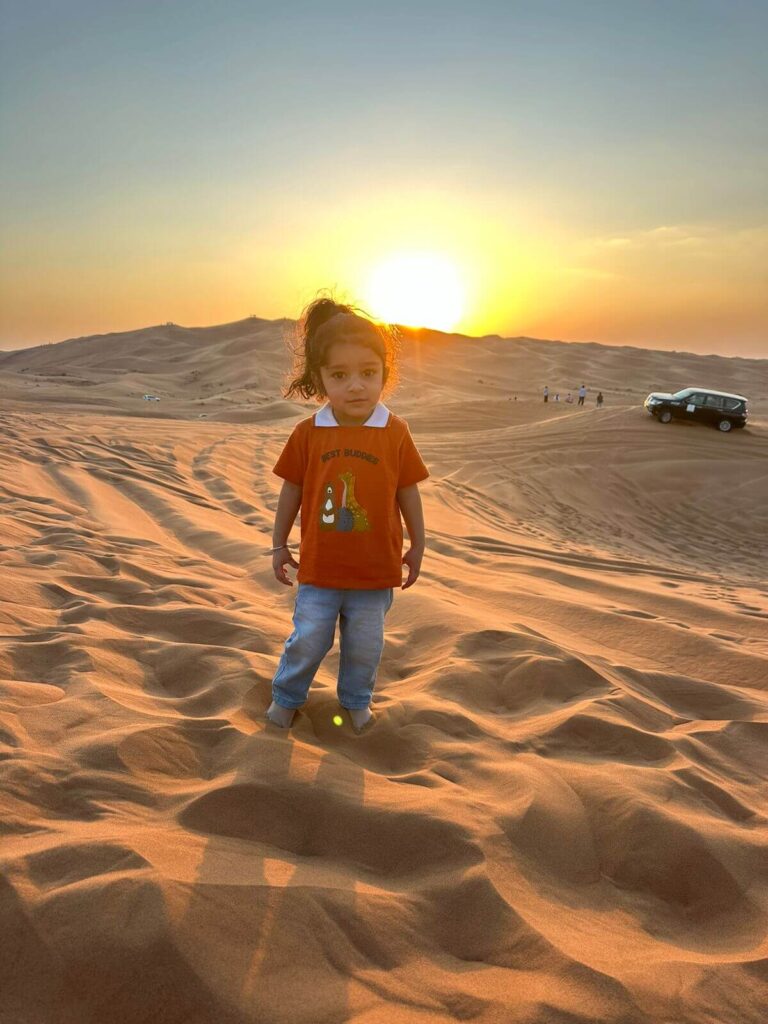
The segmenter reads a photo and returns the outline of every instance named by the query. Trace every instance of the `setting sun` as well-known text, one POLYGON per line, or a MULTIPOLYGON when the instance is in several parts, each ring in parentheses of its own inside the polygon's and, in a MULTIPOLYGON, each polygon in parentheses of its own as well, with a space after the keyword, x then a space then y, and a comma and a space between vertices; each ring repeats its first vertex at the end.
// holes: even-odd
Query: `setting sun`
POLYGON ((367 298, 372 314, 388 322, 448 331, 454 328, 463 312, 465 300, 465 290, 456 266, 448 259, 436 253, 423 252, 398 254, 376 267, 370 276, 367 287, 367 298))

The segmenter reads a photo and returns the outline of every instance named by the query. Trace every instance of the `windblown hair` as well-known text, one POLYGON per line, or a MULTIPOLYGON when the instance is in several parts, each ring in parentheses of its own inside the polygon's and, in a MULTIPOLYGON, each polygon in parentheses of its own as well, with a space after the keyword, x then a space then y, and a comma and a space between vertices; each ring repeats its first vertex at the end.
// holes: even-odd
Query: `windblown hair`
POLYGON ((286 387, 285 398, 297 394, 306 399, 313 397, 321 399, 326 397, 319 368, 325 364, 329 347, 337 342, 353 342, 370 348, 382 360, 385 391, 391 391, 396 382, 396 362, 400 339, 394 326, 376 323, 361 310, 349 305, 339 303, 324 297, 315 300, 305 309, 297 326, 297 337, 292 349, 294 364, 290 381, 286 387))

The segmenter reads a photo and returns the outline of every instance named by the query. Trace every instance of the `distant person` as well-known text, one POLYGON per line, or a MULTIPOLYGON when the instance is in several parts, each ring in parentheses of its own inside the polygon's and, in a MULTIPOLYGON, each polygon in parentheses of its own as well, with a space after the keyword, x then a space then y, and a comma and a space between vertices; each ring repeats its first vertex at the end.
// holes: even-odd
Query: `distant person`
POLYGON ((297 423, 272 471, 283 480, 273 526, 272 569, 278 583, 293 586, 286 567, 298 567, 298 588, 293 619, 295 628, 286 643, 272 682, 272 702, 265 715, 275 725, 290 729, 296 709, 305 703, 314 676, 331 646, 339 621, 340 655, 337 694, 340 705, 348 712, 354 732, 361 732, 373 719, 370 706, 383 647, 384 619, 393 602, 393 588, 408 589, 419 577, 425 544, 423 514, 418 484, 429 476, 405 422, 379 401, 385 384, 395 377, 395 338, 391 330, 357 314, 353 307, 324 298, 310 303, 301 321, 302 343, 285 397, 327 399, 319 411, 297 423), (299 510, 301 514, 300 565, 295 561, 287 542, 299 510), (403 555, 402 517, 407 528, 410 545, 403 555), (408 566, 407 580, 402 582, 402 564, 408 566))
POLYGON ((567 403, 572 404, 573 402, 573 397, 570 391, 568 393, 565 400, 567 403))
POLYGON ((543 399, 545 403, 547 403, 549 399, 549 391, 548 386, 545 386, 543 390, 543 399))
POLYGON ((585 400, 587 390, 583 382, 578 391, 578 405, 583 407, 585 400))
POLYGON ((603 406, 604 398, 601 390, 596 397, 596 404, 597 408, 601 408, 603 406))
POLYGON ((559 392, 557 392, 554 397, 554 401, 559 403, 560 399, 560 397, 559 392))

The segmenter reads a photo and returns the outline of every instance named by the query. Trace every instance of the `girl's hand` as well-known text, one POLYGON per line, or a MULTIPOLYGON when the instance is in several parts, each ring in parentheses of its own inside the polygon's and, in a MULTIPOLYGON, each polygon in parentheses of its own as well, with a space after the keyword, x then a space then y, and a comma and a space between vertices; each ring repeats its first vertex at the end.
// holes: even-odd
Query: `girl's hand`
POLYGON ((273 553, 273 570, 276 580, 284 585, 293 586, 293 581, 287 576, 286 566, 290 565, 298 569, 300 564, 295 561, 289 549, 284 548, 273 553))
POLYGON ((420 569, 423 556, 423 551, 411 548, 402 556, 402 564, 408 565, 408 577, 401 587, 403 590, 413 585, 420 574, 420 569))

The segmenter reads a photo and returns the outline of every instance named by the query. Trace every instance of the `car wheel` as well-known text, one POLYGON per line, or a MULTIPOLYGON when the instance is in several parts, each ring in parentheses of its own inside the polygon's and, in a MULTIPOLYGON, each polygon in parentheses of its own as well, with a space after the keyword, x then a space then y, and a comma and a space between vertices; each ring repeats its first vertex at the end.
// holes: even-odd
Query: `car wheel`
POLYGON ((718 422, 718 429, 722 432, 729 432, 732 428, 732 422, 726 419, 723 419, 718 422))
POLYGON ((661 423, 668 423, 672 420, 672 415, 671 411, 667 409, 658 414, 658 418, 661 423))

